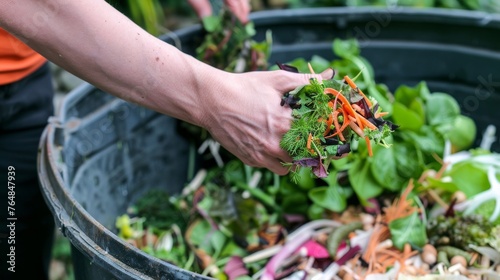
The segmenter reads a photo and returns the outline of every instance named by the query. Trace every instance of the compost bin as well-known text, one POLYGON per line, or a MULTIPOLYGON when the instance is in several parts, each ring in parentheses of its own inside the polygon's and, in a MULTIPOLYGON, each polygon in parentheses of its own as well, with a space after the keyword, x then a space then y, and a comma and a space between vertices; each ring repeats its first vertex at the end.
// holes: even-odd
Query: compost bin
MULTIPOLYGON (((188 177, 188 141, 176 129, 178 121, 116 98, 88 84, 84 84, 66 97, 58 115, 51 119, 41 140, 39 156, 39 176, 44 196, 55 218, 57 227, 71 242, 75 277, 81 279, 205 279, 206 277, 182 269, 150 256, 125 242, 115 234, 114 223, 117 216, 122 213, 149 189, 161 187, 175 193, 183 187, 188 177)), ((479 137, 489 123, 499 126, 500 112, 496 107, 500 102, 500 38, 500 16, 477 12, 432 9, 428 10, 393 8, 380 9, 366 8, 332 8, 266 11, 251 14, 257 30, 256 41, 264 40, 266 31, 271 30, 273 39, 271 62, 284 62, 300 57, 308 59, 314 54, 333 60, 332 43, 334 38, 357 38, 360 42, 362 54, 374 66, 377 83, 385 83, 391 90, 402 84, 414 85, 424 79, 432 91, 446 92, 455 97, 461 106, 462 113, 471 117, 476 121, 479 137)), ((198 24, 161 37, 165 41, 181 48, 186 53, 193 54, 203 35, 203 31, 198 24)), ((498 151, 499 145, 497 141, 491 149, 498 151)))

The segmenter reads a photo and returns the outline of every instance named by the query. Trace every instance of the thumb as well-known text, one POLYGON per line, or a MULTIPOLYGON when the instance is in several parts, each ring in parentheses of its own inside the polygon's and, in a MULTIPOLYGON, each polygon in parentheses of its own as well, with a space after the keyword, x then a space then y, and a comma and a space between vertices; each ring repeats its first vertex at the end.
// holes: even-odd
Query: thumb
POLYGON ((283 86, 279 89, 283 92, 288 92, 294 89, 299 86, 305 85, 310 83, 310 78, 316 78, 320 83, 324 80, 328 80, 333 78, 336 72, 331 68, 329 68, 318 74, 306 73, 296 73, 288 72, 284 70, 276 70, 278 71, 282 71, 282 74, 286 75, 286 82, 280 85, 283 86))

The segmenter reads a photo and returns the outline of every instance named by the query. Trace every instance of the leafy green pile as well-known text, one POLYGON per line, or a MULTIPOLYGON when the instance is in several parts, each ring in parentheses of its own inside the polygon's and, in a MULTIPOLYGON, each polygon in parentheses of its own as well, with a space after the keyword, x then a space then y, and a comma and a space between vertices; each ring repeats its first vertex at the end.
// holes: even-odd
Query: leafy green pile
MULTIPOLYGON (((193 180, 180 195, 168 197, 155 193, 137 204, 136 210, 117 218, 118 235, 145 251, 185 269, 220 279, 250 279, 264 273, 261 279, 282 279, 289 269, 295 273, 304 273, 300 266, 309 260, 301 255, 304 248, 318 253, 314 257, 316 267, 330 267, 317 274, 330 280, 339 271, 334 269, 348 260, 361 259, 368 263, 378 259, 374 250, 389 238, 391 253, 400 256, 392 260, 402 263, 431 242, 452 257, 456 245, 462 241, 470 242, 468 248, 500 257, 497 218, 496 214, 500 208, 500 187, 497 175, 500 165, 500 157, 488 151, 468 150, 476 136, 475 125, 471 119, 461 114, 456 100, 446 93, 430 92, 424 81, 414 86, 401 86, 392 93, 385 85, 375 83, 373 67, 361 55, 356 40, 334 40, 333 51, 339 59, 331 61, 315 56, 309 61, 299 59, 287 63, 306 73, 310 63, 314 69, 334 68, 344 80, 329 80, 319 84, 316 80, 283 97, 283 103, 293 108, 293 114, 302 125, 292 126, 300 135, 286 134, 284 146, 296 145, 295 160, 320 154, 325 158, 320 158, 327 174, 318 177, 311 168, 300 168, 286 176, 280 177, 266 169, 252 168, 235 159, 226 160, 223 167, 210 167, 202 180, 193 180), (339 94, 325 94, 325 90, 339 92, 350 103, 366 109, 361 115, 367 119, 382 111, 387 113, 374 131, 364 130, 365 136, 386 131, 380 139, 384 145, 373 145, 373 156, 369 155, 369 143, 355 131, 345 130, 343 136, 349 139, 350 152, 344 157, 337 159, 340 142, 322 146, 336 130, 328 121, 334 110, 345 109, 339 94), (468 151, 473 159, 457 162, 450 166, 445 163, 449 159, 446 142, 451 144, 453 152, 468 151), (466 203, 452 215, 453 197, 458 190, 467 194, 466 203), (455 234, 458 239, 441 245, 441 236, 455 234), (343 83, 358 74, 355 87, 343 83), (483 217, 477 220, 466 215, 469 210, 483 217), (388 123, 396 123, 401 126, 392 132, 388 123), (347 246, 345 255, 340 256, 340 246, 347 246), (493 204, 483 203, 485 197, 491 197, 493 204), (486 218, 490 219, 491 227, 483 227, 486 218), (347 235, 354 230, 358 233, 352 239, 347 235), (456 227, 457 223, 471 225, 467 227, 456 227)), ((360 276, 368 273, 365 266, 360 276)), ((336 118, 340 125, 344 120, 336 118)))
MULTIPOLYGON (((382 119, 383 113, 378 103, 373 98, 369 99, 354 83, 349 77, 345 75, 344 82, 332 79, 319 82, 315 79, 310 79, 310 84, 301 86, 283 96, 281 105, 286 105, 293 109, 292 114, 294 118, 290 129, 282 138, 280 146, 292 156, 291 170, 295 171, 298 167, 311 167, 315 175, 321 179, 328 175, 328 168, 331 161, 346 155, 351 151, 351 143, 361 140, 367 144, 368 152, 372 156, 371 141, 388 148, 385 140, 397 126, 382 119)), ((281 69, 297 72, 299 70, 288 65, 280 65, 281 69)), ((298 180, 296 176, 291 180, 298 180)))
MULTIPOLYGON (((286 63, 295 67, 301 72, 305 72, 309 69, 308 64, 321 71, 330 67, 336 70, 339 76, 355 76, 361 72, 356 80, 356 84, 360 89, 377 102, 384 111, 390 113, 383 119, 401 126, 383 140, 392 148, 386 148, 380 145, 373 146, 373 157, 368 156, 368 148, 365 141, 359 141, 351 144, 352 153, 344 158, 332 161, 328 171, 343 174, 347 171, 349 184, 362 205, 368 205, 368 200, 388 192, 400 192, 407 184, 409 179, 418 179, 423 172, 428 169, 438 169, 442 166, 438 158, 443 158, 444 153, 445 141, 450 141, 455 152, 470 147, 476 137, 476 127, 474 121, 468 117, 461 114, 458 102, 449 94, 438 92, 430 93, 425 81, 413 86, 402 85, 392 92, 384 84, 376 83, 374 79, 374 69, 368 61, 360 55, 359 43, 354 39, 343 40, 335 39, 332 48, 334 53, 339 59, 330 61, 318 56, 313 56, 310 61, 300 58, 286 63)), ((332 203, 342 201, 341 205, 345 205, 349 196, 339 191, 339 184, 333 180, 329 180, 328 194, 335 194, 336 200, 324 201, 323 204, 332 205, 332 203)))
POLYGON ((268 68, 267 59, 270 53, 271 41, 270 33, 268 33, 265 41, 261 42, 257 42, 252 39, 256 32, 252 21, 242 24, 230 10, 224 7, 218 15, 214 15, 203 18, 203 26, 206 32, 203 41, 196 50, 196 55, 198 59, 207 63, 217 68, 232 72, 239 72, 261 70, 268 68))

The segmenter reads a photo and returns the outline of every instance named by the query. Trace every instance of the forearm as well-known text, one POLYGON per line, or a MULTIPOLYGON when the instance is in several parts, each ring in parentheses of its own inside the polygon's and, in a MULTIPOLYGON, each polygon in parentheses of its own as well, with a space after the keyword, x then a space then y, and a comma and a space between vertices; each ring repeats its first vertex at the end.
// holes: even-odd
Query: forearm
MULTIPOLYGON (((53 62, 100 88, 123 99, 142 105, 162 113, 200 125, 203 117, 196 113, 202 111, 203 102, 193 102, 201 98, 197 95, 208 79, 213 86, 222 73, 182 53, 172 46, 147 33, 104 1, 37 0, 1 1, 2 7, 0 14, 1 23, 4 28, 20 38, 37 51, 53 62)), ((212 91, 207 89, 206 94, 212 91)))

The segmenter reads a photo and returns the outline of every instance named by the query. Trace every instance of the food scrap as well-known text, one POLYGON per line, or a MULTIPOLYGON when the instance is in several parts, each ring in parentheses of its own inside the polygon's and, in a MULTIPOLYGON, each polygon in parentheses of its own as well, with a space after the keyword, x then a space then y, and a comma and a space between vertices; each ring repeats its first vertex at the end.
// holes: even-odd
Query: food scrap
MULTIPOLYGON (((315 176, 325 178, 328 174, 328 166, 331 160, 340 158, 351 152, 352 143, 360 140, 365 142, 368 154, 373 156, 372 141, 376 144, 388 147, 389 145, 385 140, 398 126, 382 118, 389 113, 383 111, 375 99, 366 96, 347 74, 342 80, 331 79, 320 82, 316 79, 310 79, 310 84, 301 86, 288 93, 282 98, 281 105, 292 108, 293 121, 290 129, 283 137, 280 144, 293 158, 291 171, 295 171, 299 167, 311 167, 315 176)), ((278 63, 280 69, 299 73, 298 69, 293 66, 278 63)))

